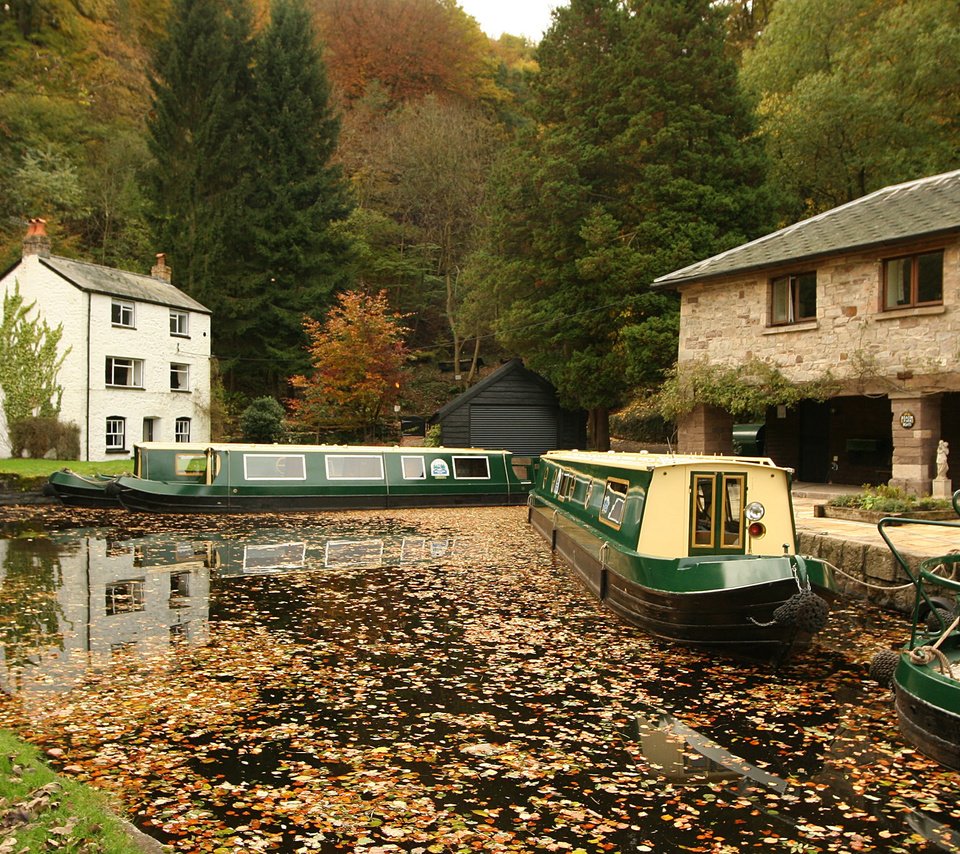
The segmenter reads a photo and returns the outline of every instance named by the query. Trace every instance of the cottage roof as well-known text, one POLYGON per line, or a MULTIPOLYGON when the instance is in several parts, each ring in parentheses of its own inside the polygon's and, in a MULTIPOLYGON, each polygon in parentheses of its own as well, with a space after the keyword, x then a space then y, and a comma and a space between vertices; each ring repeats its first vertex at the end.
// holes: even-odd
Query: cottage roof
POLYGON ((442 420, 451 413, 467 403, 479 394, 501 381, 508 375, 515 372, 519 373, 531 382, 541 386, 552 394, 556 393, 555 387, 540 375, 526 368, 520 358, 514 358, 499 368, 436 411, 429 419, 432 424, 442 420))
POLYGON ((664 287, 755 269, 763 268, 876 245, 892 244, 926 236, 932 236, 960 229, 960 170, 946 173, 888 187, 709 258, 657 278, 653 285, 664 287))
POLYGON ((166 281, 149 276, 57 256, 39 257, 39 262, 82 290, 209 314, 210 310, 166 281))

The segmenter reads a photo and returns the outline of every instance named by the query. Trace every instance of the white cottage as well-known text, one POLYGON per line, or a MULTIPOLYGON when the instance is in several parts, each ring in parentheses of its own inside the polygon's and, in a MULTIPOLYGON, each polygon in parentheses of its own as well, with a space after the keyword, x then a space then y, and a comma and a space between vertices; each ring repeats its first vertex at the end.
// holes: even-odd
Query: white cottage
MULTIPOLYGON (((35 302, 40 316, 52 327, 63 325, 62 350, 69 349, 58 378, 63 388, 61 420, 80 425, 81 459, 102 460, 130 455, 135 441, 208 441, 210 432, 210 310, 170 284, 171 271, 161 253, 149 276, 51 255, 44 220, 34 219, 24 240, 22 260, 0 276, 0 292, 11 293, 17 285, 27 304, 35 302)), ((8 430, 0 411, 0 456, 10 456, 8 430)))

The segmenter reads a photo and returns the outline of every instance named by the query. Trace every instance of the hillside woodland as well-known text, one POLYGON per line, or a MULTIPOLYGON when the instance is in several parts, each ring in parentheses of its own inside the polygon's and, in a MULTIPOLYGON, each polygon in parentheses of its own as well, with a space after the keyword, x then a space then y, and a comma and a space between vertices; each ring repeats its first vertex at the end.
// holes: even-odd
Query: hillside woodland
POLYGON ((214 310, 214 340, 226 410, 235 413, 263 394, 291 402, 312 370, 309 334, 348 293, 363 293, 403 326, 407 367, 399 386, 403 409, 427 414, 504 357, 519 355, 556 385, 564 404, 589 410, 594 444, 606 442, 609 413, 660 382, 674 361, 678 312, 673 297, 649 290, 654 277, 881 187, 960 166, 960 6, 927 0, 573 0, 554 11, 553 24, 538 46, 513 35, 491 41, 454 0, 10 0, 0 8, 0 267, 15 264, 28 219, 46 218, 56 253, 146 273, 161 250, 173 268, 174 283, 214 310), (463 364, 459 380, 437 366, 463 364))

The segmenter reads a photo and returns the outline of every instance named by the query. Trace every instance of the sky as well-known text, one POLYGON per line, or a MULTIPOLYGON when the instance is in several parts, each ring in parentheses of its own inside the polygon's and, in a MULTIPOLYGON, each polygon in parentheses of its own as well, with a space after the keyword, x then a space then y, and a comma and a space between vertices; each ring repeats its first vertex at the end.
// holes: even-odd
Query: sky
POLYGON ((538 43, 550 24, 550 12, 552 8, 566 4, 566 0, 459 0, 459 4, 465 12, 475 18, 483 31, 492 38, 497 39, 504 33, 525 36, 538 43))

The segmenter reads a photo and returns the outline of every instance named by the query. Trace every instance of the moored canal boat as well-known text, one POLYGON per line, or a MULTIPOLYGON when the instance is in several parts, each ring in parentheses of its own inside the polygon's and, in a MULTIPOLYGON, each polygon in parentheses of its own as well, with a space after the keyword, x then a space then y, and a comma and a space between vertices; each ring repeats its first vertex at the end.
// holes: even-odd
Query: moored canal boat
MULTIPOLYGON (((871 664, 871 675, 879 681, 892 686, 900 731, 905 739, 925 754, 945 766, 960 770, 960 554, 953 553, 929 558, 920 562, 914 571, 891 540, 887 528, 913 524, 960 529, 960 522, 895 517, 881 520, 878 529, 899 564, 913 583, 915 591, 910 640, 898 651, 884 651, 876 655, 871 664)), ((953 507, 960 513, 960 490, 953 495, 953 507)))
POLYGON ((145 443, 135 447, 134 474, 117 478, 107 489, 126 508, 138 511, 183 512, 240 512, 525 504, 537 462, 535 457, 517 457, 503 450, 408 447, 236 444, 145 443))
POLYGON ((605 606, 626 620, 659 637, 690 645, 720 647, 738 653, 777 660, 809 641, 826 623, 829 605, 837 590, 831 567, 821 560, 799 555, 790 491, 791 472, 765 458, 557 451, 541 456, 538 476, 529 500, 529 520, 605 606))
POLYGON ((99 508, 117 508, 121 506, 117 496, 107 491, 107 486, 115 481, 120 475, 82 475, 66 467, 50 474, 42 490, 45 496, 58 499, 63 504, 69 506, 99 508))

